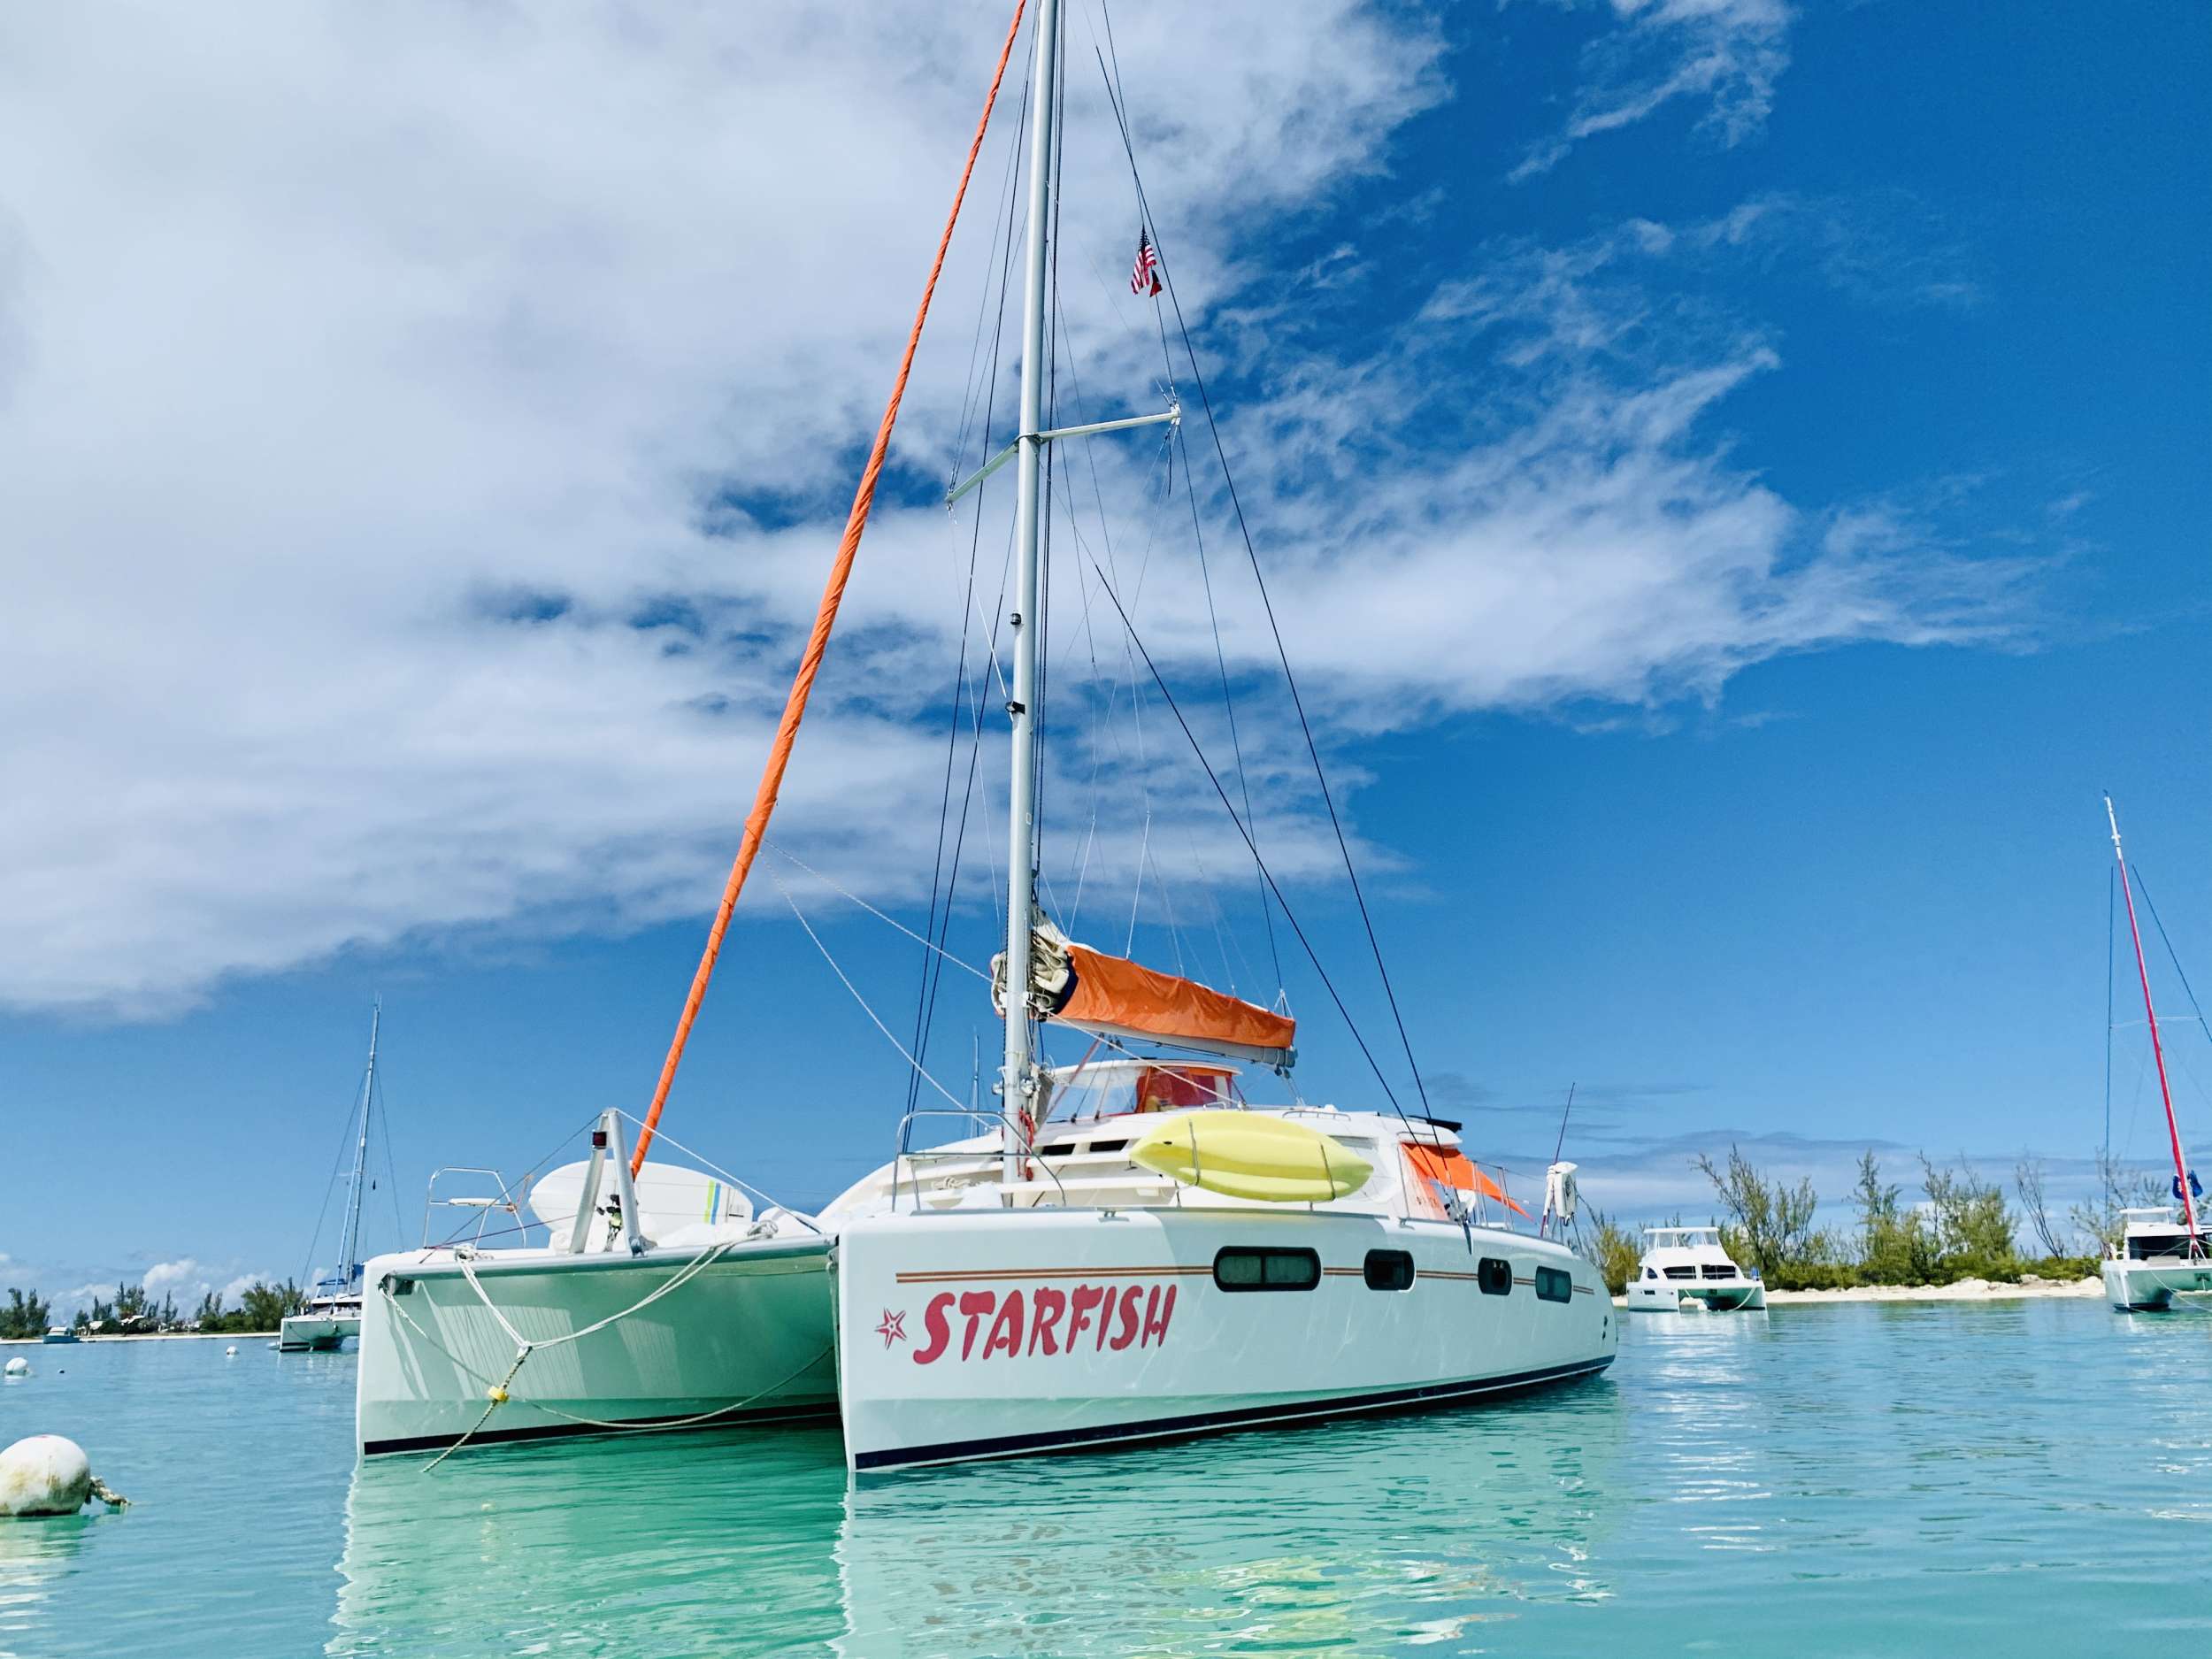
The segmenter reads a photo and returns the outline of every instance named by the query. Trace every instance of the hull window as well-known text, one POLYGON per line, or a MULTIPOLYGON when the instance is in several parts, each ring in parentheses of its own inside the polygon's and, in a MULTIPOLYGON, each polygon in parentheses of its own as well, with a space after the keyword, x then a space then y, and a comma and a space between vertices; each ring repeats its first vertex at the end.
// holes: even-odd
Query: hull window
POLYGON ((1564 1303, 1572 1301, 1572 1278, 1564 1271, 1540 1266, 1535 1271, 1535 1288, 1538 1300, 1564 1303))
POLYGON ((1495 1295, 1509 1295, 1513 1288, 1513 1272, 1509 1263, 1504 1259, 1484 1257, 1479 1261, 1478 1271, 1479 1287, 1483 1294, 1495 1295))
POLYGON ((1214 1265, 1214 1282, 1224 1291, 1310 1291, 1317 1286, 1322 1273, 1317 1253, 1310 1248, 1273 1248, 1249 1247, 1225 1247, 1217 1252, 1214 1265))
POLYGON ((1409 1252, 1380 1249, 1369 1251, 1364 1257, 1363 1276, 1367 1288, 1380 1291, 1404 1291, 1411 1288, 1416 1274, 1414 1261, 1409 1252))

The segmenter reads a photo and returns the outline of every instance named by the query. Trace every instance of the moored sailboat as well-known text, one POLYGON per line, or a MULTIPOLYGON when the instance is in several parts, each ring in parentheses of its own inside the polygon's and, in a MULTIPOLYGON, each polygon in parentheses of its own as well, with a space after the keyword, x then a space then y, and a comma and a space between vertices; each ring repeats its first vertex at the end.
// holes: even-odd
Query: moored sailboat
POLYGON ((2134 902, 2133 885, 2109 795, 2105 803, 2163 1109, 2173 1167, 2173 1207, 2130 1208, 2120 1212, 2121 1236, 2102 1263, 2101 1273, 2108 1298, 2116 1310, 2152 1310, 2170 1308, 2176 1294, 2212 1294, 2212 1240, 2206 1237, 2196 1206, 2202 1191, 2198 1179, 2187 1165, 2174 1107, 2165 1057, 2134 902))
MULTIPOLYGON (((1502 1217, 1521 1208, 1462 1150, 1454 1125, 1399 1109, 1364 1110, 1245 1099, 1241 1067, 1290 1074, 1296 1026, 1289 1014, 1078 942, 1061 930, 1039 881, 1041 636, 1047 445, 1181 421, 1171 386, 1164 411, 1066 426, 1048 424, 1049 259, 1059 163, 1060 4, 1035 0, 1020 406, 1015 440, 951 495, 955 500, 1010 461, 1015 472, 1014 580, 1002 622, 1011 642, 1006 934, 990 976, 1005 1039, 995 1109, 908 1110, 891 1160, 813 1217, 771 1208, 674 1228, 647 1189, 675 1179, 645 1161, 734 908, 760 847, 843 593, 937 273, 934 269, 658 1084, 632 1140, 624 1113, 603 1114, 588 1164, 562 1171, 545 1246, 454 1242, 372 1263, 357 1423, 365 1452, 599 1430, 726 1423, 835 1409, 850 1467, 864 1472, 1476 1399, 1602 1372, 1618 1348, 1613 1310, 1594 1270, 1555 1237, 1512 1232, 1502 1217), (1048 1025, 1090 1038, 1083 1061, 1056 1067, 1042 1048, 1048 1025), (964 1118, 964 1138, 918 1148, 918 1123, 964 1118)), ((1159 294, 1157 241, 1147 225, 1138 273, 1159 294)), ((1571 1165, 1556 1165, 1554 1210, 1571 1211, 1571 1165)), ((1286 919, 1290 909, 1252 846, 1254 863, 1286 919)))
MULTIPOLYGON (((836 1263, 841 1409, 848 1463, 856 1472, 1034 1453, 1482 1397, 1603 1371, 1617 1348, 1612 1308, 1593 1269, 1560 1243, 1476 1223, 1455 1189, 1419 1172, 1412 1154, 1466 1164, 1451 1133, 1428 1118, 1290 1105, 1239 1110, 1225 1094, 1165 1106, 1167 1122, 1094 1128, 1072 1150, 1093 1160, 1088 1180, 1071 1186, 1064 1140, 1050 1132, 1056 1090, 1070 1079, 1042 1062, 1039 1033, 1051 1021, 1094 1034, 1259 1058, 1286 1071, 1294 1027, 1288 1018, 1068 942, 1040 909, 1037 701, 1043 461, 1048 445, 1138 423, 1048 430, 1044 403, 1052 244, 1057 235, 1061 4, 1038 0, 1034 28, 1019 426, 1010 449, 1016 472, 1011 741, 1005 949, 993 967, 1005 1033, 997 1132, 949 1148, 970 1165, 956 1188, 894 1171, 887 1198, 840 1221, 836 1263), (1273 1126, 1230 1140, 1239 1114, 1273 1126), (1209 1179, 1209 1137, 1223 1148, 1209 1179)), ((1133 289, 1158 294, 1156 235, 1146 226, 1133 289)))
POLYGON ((368 1053, 352 1128, 356 1132, 345 1210, 340 1231, 338 1263, 332 1272, 316 1280, 300 1310, 280 1320, 278 1349, 284 1352, 326 1351, 337 1348, 359 1333, 363 1303, 363 1263, 358 1260, 361 1210, 366 1177, 366 1156, 375 1099, 377 1052, 380 1025, 380 1001, 373 1007, 368 1053))

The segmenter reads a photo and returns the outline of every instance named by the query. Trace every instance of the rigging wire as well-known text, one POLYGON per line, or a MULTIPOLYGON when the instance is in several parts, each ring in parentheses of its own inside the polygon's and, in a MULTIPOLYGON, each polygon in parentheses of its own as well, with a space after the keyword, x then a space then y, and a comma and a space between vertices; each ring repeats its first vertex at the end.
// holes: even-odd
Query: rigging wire
POLYGON ((2200 1028, 2212 1037, 2212 1025, 2206 1025, 2203 1011, 2170 940, 2138 866, 2131 865, 2137 889, 2143 893, 2146 903, 2172 964, 2200 1028))
MULTIPOLYGON (((1108 71, 1102 55, 1099 63, 1130 166, 1142 218, 1151 239, 1161 278, 1177 319, 1179 333, 1213 441, 1232 505, 1325 805, 1386 995, 1425 1113, 1430 1110, 1425 1086, 1364 896, 1288 656, 1207 388, 1180 306, 1171 269, 1161 245, 1144 191, 1117 77, 1108 71)), ((1110 47, 1112 42, 1110 12, 1104 0, 1100 1, 1110 47)), ((1270 876, 1269 885, 1279 902, 1282 895, 1270 876)))
POLYGON ((834 973, 880 1033, 904 1059, 910 1069, 959 1110, 964 1104, 922 1067, 921 1064, 897 1039, 847 975, 814 929, 781 879, 772 878, 801 926, 834 973))
POLYGON ((311 1293, 316 1281, 315 1257, 319 1247, 320 1232, 327 1218, 331 1198, 339 1179, 339 1171, 345 1160, 346 1149, 354 1139, 354 1127, 360 1107, 360 1090, 356 1085, 351 1096, 354 1104, 345 1118, 340 1141, 326 1185, 315 1229, 311 1238, 306 1265, 303 1270, 302 1281, 311 1293))
POLYGON ((988 982, 991 975, 932 941, 836 882, 834 879, 769 838, 764 842, 767 848, 850 902, 973 976, 988 982))
MULTIPOLYGON (((1187 442, 1179 424, 1176 435, 1184 450, 1184 479, 1191 515, 1195 546, 1226 714, 1226 719, 1246 819, 1253 825, 1256 844, 1257 825, 1251 801, 1248 772, 1240 747, 1235 709, 1217 612, 1195 492, 1194 473, 1188 461, 1187 442)), ((1259 900, 1279 995, 1284 991, 1280 962, 1264 885, 1259 887, 1259 900)), ((1256 882, 1258 876, 1256 854, 1256 882)))
POLYGON ((1350 1030, 1356 1042, 1391 1104, 1410 1129, 1411 1121, 1394 1090, 1276 881, 1261 858, 1249 833, 1179 705, 1102 570, 1099 573, 1103 590, 1112 602, 1162 696, 1184 733, 1220 801, 1261 868, 1263 876, 1316 972, 1350 1030))
MULTIPOLYGON (((943 943, 949 937, 969 814, 975 795, 980 743, 980 697, 973 695, 965 669, 970 619, 977 616, 976 573, 988 479, 978 484, 972 518, 959 661, 956 675, 928 914, 923 944, 934 954, 924 956, 912 1042, 916 1054, 926 1056, 941 982, 943 943), (969 767, 949 872, 944 858, 950 785, 962 725, 972 724, 969 767), (973 722, 963 721, 971 697, 975 706, 973 722), (944 902, 941 918, 938 909, 941 886, 944 902)), ((1004 335, 1005 311, 1016 245, 1013 231, 1025 136, 1030 115, 1031 87, 1025 78, 1018 120, 1009 149, 1002 219, 995 221, 993 248, 998 270, 998 296, 983 391, 979 449, 987 459, 1004 335)), ((1002 614, 1007 566, 1002 559, 1000 599, 986 635, 988 668, 1005 684, 996 654, 997 618, 1002 614)), ((910 1074, 905 1110, 912 1111, 918 1097, 918 1081, 910 1074)), ((962 435, 955 451, 955 478, 966 446, 966 418, 964 413, 962 435)), ((971 365, 981 355, 982 311, 980 304, 971 365)), ((990 284, 986 280, 983 297, 988 302, 990 284)))

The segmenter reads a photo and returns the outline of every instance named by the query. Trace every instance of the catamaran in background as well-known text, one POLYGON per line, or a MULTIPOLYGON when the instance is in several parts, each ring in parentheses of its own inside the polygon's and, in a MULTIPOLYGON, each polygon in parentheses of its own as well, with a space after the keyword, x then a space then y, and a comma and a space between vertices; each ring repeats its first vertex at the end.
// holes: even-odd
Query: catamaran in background
POLYGON ((1763 1282, 1747 1274, 1725 1250, 1717 1226, 1675 1226, 1644 1228, 1649 1244, 1625 1294, 1625 1307, 1630 1312, 1763 1311, 1766 1305, 1763 1282))
POLYGON ((278 1349, 286 1352, 334 1350, 361 1329, 364 1266, 358 1258, 361 1212, 366 1177, 366 1157, 375 1096, 377 1051, 380 1024, 380 1000, 373 1009, 367 1060, 353 1123, 355 1142, 336 1269, 316 1281, 302 1310, 281 1319, 278 1349))
MULTIPOLYGON (((1097 691, 1101 718, 1154 694, 1174 715, 1253 864, 1263 907, 1298 939, 1389 1103, 1379 1110, 1309 1104, 1288 1084, 1297 1025, 1287 1013, 1080 943, 1041 880, 1043 765, 1039 720, 1046 640, 1045 526, 1074 509, 1047 488, 1048 453, 1071 442, 1151 428, 1180 436, 1172 358, 1161 411, 1087 422, 1063 416, 1049 340, 1060 233, 1063 72, 1061 0, 1035 0, 1027 119, 1019 409, 1012 441, 948 495, 956 503, 1011 463, 1014 573, 1000 621, 1011 654, 1004 939, 988 976, 1003 1038, 995 1105, 962 1104, 901 1047, 912 1072, 949 1102, 904 1110, 890 1160, 813 1217, 769 1204, 732 1177, 647 1162, 685 1044, 768 822, 851 569, 933 291, 1023 18, 1018 9, 877 439, 676 1033, 642 1121, 610 1110, 596 1120, 589 1157, 541 1181, 528 1203, 546 1243, 457 1240, 371 1263, 357 1421, 365 1452, 602 1429, 717 1423, 835 1409, 850 1467, 862 1472, 1477 1399, 1601 1372, 1618 1348, 1613 1309, 1596 1274, 1548 1226, 1572 1219, 1572 1165, 1556 1165, 1540 1233, 1510 1230, 1506 1187, 1468 1158, 1453 1125, 1402 1107, 1260 852, 1248 799, 1240 814, 1103 563, 1087 560, 1064 577, 1122 622, 1130 683, 1097 691), (1050 1032, 1077 1033, 1082 1057, 1054 1064, 1044 1048, 1050 1032), (1247 1098, 1254 1070, 1276 1073, 1274 1102, 1247 1098)), ((1131 291, 1153 309, 1172 289, 1129 149, 1141 249, 1131 291)), ((1102 58, 1102 109, 1121 121, 1125 96, 1102 58)), ((1402 1037, 1406 1026, 1374 944, 1379 981, 1402 1037)), ((1071 556, 1087 544, 1072 526, 1053 545, 1071 556)), ((1328 785, 1309 731, 1305 741, 1323 799, 1328 785)))
POLYGON ((2114 1308, 2124 1310, 2154 1310, 2170 1308, 2176 1294, 2212 1294, 2212 1240, 2208 1240, 2196 1209, 2202 1187, 2185 1157, 2134 902, 2134 885, 2122 844, 2112 800, 2107 795, 2105 803, 2156 1071, 2172 1161, 2173 1206, 2125 1209, 2120 1213, 2121 1236, 2101 1265, 2105 1290, 2114 1308))

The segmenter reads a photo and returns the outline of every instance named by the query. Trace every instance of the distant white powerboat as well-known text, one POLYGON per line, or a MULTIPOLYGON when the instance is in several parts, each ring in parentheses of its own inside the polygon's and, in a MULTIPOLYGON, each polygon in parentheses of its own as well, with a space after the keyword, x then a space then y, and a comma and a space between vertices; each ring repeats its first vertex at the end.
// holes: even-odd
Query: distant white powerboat
POLYGON ((1763 1282, 1745 1273, 1723 1246, 1717 1226, 1646 1227, 1647 1246, 1635 1279, 1626 1289, 1626 1308, 1631 1312, 1754 1311, 1766 1308, 1763 1282))
POLYGON ((368 1056, 356 1117, 357 1130, 337 1268, 316 1282, 302 1310, 281 1319, 277 1347, 280 1352, 329 1351, 339 1348, 346 1338, 357 1335, 361 1324, 363 1268, 357 1258, 360 1214, 365 1171, 365 1152, 373 1103, 377 1046, 380 1025, 380 1002, 373 1008, 368 1056))

